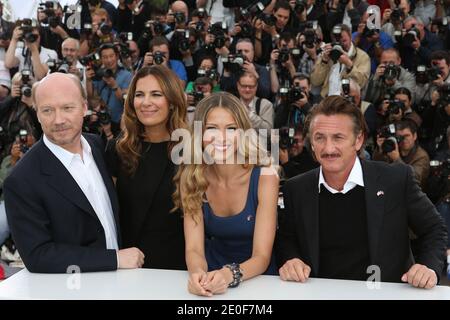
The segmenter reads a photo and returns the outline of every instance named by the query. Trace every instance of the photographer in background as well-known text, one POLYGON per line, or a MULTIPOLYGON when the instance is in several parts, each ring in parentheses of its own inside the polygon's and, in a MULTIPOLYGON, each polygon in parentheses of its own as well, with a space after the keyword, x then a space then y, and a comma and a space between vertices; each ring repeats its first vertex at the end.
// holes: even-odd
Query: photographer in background
POLYGON ((31 75, 38 81, 42 79, 48 72, 48 68, 46 64, 49 59, 57 60, 58 56, 56 52, 40 45, 40 38, 39 29, 32 20, 27 19, 17 21, 18 25, 15 27, 11 41, 5 56, 5 67, 11 69, 19 66, 19 71, 26 69, 31 70, 31 75), (18 42, 22 42, 26 45, 23 47, 18 47, 18 42))
POLYGON ((433 34, 426 28, 424 22, 419 18, 414 16, 410 16, 404 20, 403 27, 406 31, 398 41, 398 46, 402 60, 402 66, 409 70, 416 70, 418 65, 428 65, 430 61, 430 56, 432 52, 443 49, 443 44, 439 38, 434 34, 433 34))
POLYGON ((107 107, 105 103, 102 99, 96 96, 88 100, 89 105, 89 109, 85 117, 83 125, 83 132, 86 132, 95 134, 100 135, 105 145, 106 145, 108 141, 114 138, 119 134, 120 130, 120 125, 111 121, 111 116, 107 107))
POLYGON ((145 23, 150 17, 151 10, 149 2, 137 0, 119 0, 119 4, 117 10, 117 28, 119 32, 133 32, 133 39, 138 39, 144 29, 145 23))
POLYGON ((313 158, 309 150, 305 146, 305 139, 302 130, 302 126, 294 130, 293 138, 286 137, 286 132, 289 136, 289 132, 285 128, 280 130, 280 141, 279 160, 284 173, 284 177, 288 179, 318 167, 319 165, 313 158))
POLYGON ((293 53, 297 52, 300 53, 299 49, 295 48, 295 40, 290 33, 282 34, 278 43, 277 48, 272 51, 270 57, 270 72, 271 92, 276 95, 281 85, 285 85, 286 82, 290 83, 292 78, 296 75, 296 66, 295 62, 299 63, 298 62, 299 55, 297 55, 297 61, 294 61, 293 53))
MULTIPOLYGON (((448 233, 450 234, 450 147, 450 127, 448 127, 446 131, 446 148, 437 153, 430 163, 430 175, 427 182, 427 194, 431 201, 435 204, 437 209, 446 223, 448 233)), ((450 237, 447 243, 447 256, 450 256, 450 237)))
POLYGON ((356 31, 360 21, 361 16, 357 9, 354 8, 353 4, 353 0, 331 0, 329 3, 330 7, 328 11, 327 20, 326 18, 328 30, 332 30, 335 25, 341 24, 345 25, 352 31, 356 31))
POLYGON ((11 147, 15 140, 21 129, 26 131, 34 136, 35 140, 38 140, 42 134, 42 130, 34 109, 31 95, 31 91, 34 80, 31 76, 31 72, 28 70, 24 70, 15 74, 12 79, 11 95, 6 98, 0 105, 0 125, 2 129, 0 136, 1 158, 9 154, 11 147))
POLYGON ((68 38, 62 42, 62 52, 63 60, 69 67, 67 72, 75 75, 79 78, 84 89, 86 89, 86 67, 81 64, 79 60, 79 56, 80 44, 79 40, 72 38, 68 38))
POLYGON ((102 67, 95 72, 92 68, 88 68, 86 73, 87 79, 86 85, 87 87, 87 93, 89 98, 93 97, 95 91, 99 95, 106 104, 111 114, 112 123, 119 124, 123 111, 123 95, 126 93, 132 78, 132 74, 118 64, 119 60, 119 50, 114 44, 103 44, 98 51, 101 59, 102 67), (91 80, 97 75, 101 80, 91 80))
POLYGON ((248 114, 253 128, 257 130, 260 129, 264 129, 269 130, 273 128, 274 114, 273 104, 267 99, 256 96, 258 84, 257 79, 253 73, 245 72, 238 78, 237 87, 240 99, 247 108, 248 114))
POLYGON ((311 90, 310 80, 307 75, 297 74, 293 79, 292 86, 288 87, 281 87, 277 99, 278 103, 275 108, 276 113, 274 123, 274 128, 278 128, 287 127, 292 128, 303 127, 308 113, 314 104, 319 102, 319 99, 315 100, 311 94, 310 90, 311 90))
MULTIPOLYGON (((244 61, 239 60, 238 67, 239 69, 237 73, 232 72, 224 64, 224 71, 220 80, 220 84, 221 90, 232 93, 237 96, 237 89, 236 84, 240 73, 245 72, 253 73, 258 81, 258 88, 256 93, 257 97, 269 99, 271 95, 270 88, 270 77, 269 73, 265 67, 254 63, 254 47, 252 41, 249 39, 243 38, 245 39, 239 39, 236 45, 236 53, 242 55, 242 60, 244 61)), ((229 56, 229 51, 223 46, 221 53, 222 58, 229 56)), ((233 64, 237 64, 236 60, 233 64)))
POLYGON ((417 126, 412 120, 403 120, 394 124, 391 124, 386 127, 381 128, 376 140, 377 146, 373 154, 373 160, 380 161, 385 161, 391 163, 395 162, 404 163, 412 166, 416 178, 422 188, 425 187, 426 180, 429 174, 430 166, 429 167, 430 160, 426 151, 417 144, 417 126))
POLYGON ((152 39, 150 43, 149 50, 145 55, 144 58, 143 66, 159 65, 163 65, 175 72, 179 79, 181 80, 183 88, 185 87, 188 80, 187 75, 186 69, 182 62, 178 60, 170 60, 169 42, 165 37, 159 36, 152 39))
POLYGON ((376 69, 375 74, 370 77, 364 99, 376 103, 383 99, 386 94, 391 94, 396 90, 401 87, 408 89, 411 92, 415 92, 416 84, 414 75, 402 67, 401 66, 401 59, 398 50, 391 48, 382 52, 380 59, 380 63, 376 69))
POLYGON ((341 78, 353 78, 363 89, 366 84, 370 75, 370 58, 365 52, 358 48, 352 43, 351 30, 348 26, 343 24, 333 27, 333 36, 336 42, 331 44, 326 44, 320 57, 316 62, 311 77, 311 84, 315 86, 322 86, 321 94, 323 98, 330 95, 340 95, 341 89, 341 78))

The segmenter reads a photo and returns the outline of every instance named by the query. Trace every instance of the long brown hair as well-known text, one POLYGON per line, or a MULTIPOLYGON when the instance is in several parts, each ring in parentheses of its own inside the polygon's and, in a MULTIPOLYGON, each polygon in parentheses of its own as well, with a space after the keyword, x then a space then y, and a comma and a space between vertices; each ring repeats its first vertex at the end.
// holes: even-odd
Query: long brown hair
MULTIPOLYGON (((145 67, 140 69, 133 78, 129 88, 124 107, 124 112, 122 117, 123 125, 123 129, 122 134, 118 140, 116 147, 118 154, 121 159, 124 170, 130 174, 134 174, 137 169, 142 150, 142 145, 141 143, 145 136, 145 127, 138 119, 134 105, 134 99, 137 82, 141 79, 150 75, 155 77, 161 87, 162 93, 168 101, 170 107, 169 114, 166 124, 167 129, 170 135, 175 130, 181 128, 187 128, 186 118, 187 102, 181 82, 174 72, 164 66, 154 65, 155 66, 145 67)), ((169 142, 168 152, 169 154, 174 144, 169 142)))

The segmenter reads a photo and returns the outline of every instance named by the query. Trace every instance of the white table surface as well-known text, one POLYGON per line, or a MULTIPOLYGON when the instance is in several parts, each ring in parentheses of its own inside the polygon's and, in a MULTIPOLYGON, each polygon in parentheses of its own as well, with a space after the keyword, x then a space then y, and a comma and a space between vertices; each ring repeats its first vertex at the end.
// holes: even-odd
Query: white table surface
POLYGON ((76 300, 81 299, 124 300, 128 299, 139 300, 143 299, 170 300, 216 299, 225 300, 321 300, 325 299, 354 300, 404 300, 417 299, 450 300, 450 287, 438 286, 430 290, 413 288, 407 284, 387 283, 380 283, 380 289, 369 289, 365 281, 351 281, 310 278, 306 283, 285 282, 274 276, 260 276, 244 282, 237 288, 231 289, 225 294, 208 298, 191 295, 187 290, 187 272, 179 271, 148 269, 138 269, 136 270, 122 270, 111 272, 84 273, 76 275, 60 274, 33 274, 24 269, 10 278, 0 283, 0 299, 53 299, 76 300))

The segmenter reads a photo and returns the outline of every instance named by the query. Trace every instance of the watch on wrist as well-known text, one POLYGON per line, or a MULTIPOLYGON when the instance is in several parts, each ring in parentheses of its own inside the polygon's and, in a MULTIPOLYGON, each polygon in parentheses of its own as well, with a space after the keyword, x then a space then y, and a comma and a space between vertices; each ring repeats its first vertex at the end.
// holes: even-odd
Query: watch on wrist
POLYGON ((238 286, 242 280, 242 276, 243 276, 241 268, 240 270, 240 265, 236 263, 233 263, 225 265, 225 267, 230 269, 233 275, 233 279, 231 283, 229 283, 228 287, 233 288, 238 286))

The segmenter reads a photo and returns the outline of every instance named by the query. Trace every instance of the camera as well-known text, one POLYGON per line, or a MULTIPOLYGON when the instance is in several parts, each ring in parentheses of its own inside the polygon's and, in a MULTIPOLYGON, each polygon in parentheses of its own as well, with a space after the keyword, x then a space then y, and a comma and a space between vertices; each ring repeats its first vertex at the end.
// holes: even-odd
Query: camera
POLYGON ((184 13, 182 12, 174 12, 173 14, 176 24, 184 24, 186 22, 186 18, 184 13))
POLYGON ((225 44, 226 37, 225 34, 227 29, 226 24, 225 22, 220 23, 220 22, 216 23, 215 23, 208 28, 207 33, 213 34, 214 36, 214 40, 213 44, 214 48, 218 48, 218 49, 222 48, 225 44))
POLYGON ((400 75, 400 67, 392 63, 390 63, 385 66, 384 72, 382 76, 383 79, 387 80, 391 80, 398 79, 400 75))
POLYGON ((418 29, 413 25, 409 30, 408 29, 405 35, 404 35, 402 40, 404 45, 407 47, 412 47, 412 43, 418 39, 420 39, 420 33, 418 29))
POLYGON ((363 31, 362 36, 366 38, 369 38, 375 35, 375 34, 379 34, 380 30, 376 28, 370 28, 366 25, 363 31))
POLYGON ((318 43, 318 39, 315 30, 311 29, 308 29, 303 32, 303 34, 305 39, 303 43, 305 46, 305 47, 310 49, 315 47, 316 43, 318 43))
POLYGON ((295 129, 293 128, 283 127, 279 129, 279 145, 280 149, 290 149, 294 143, 294 141, 295 129))
POLYGON ((212 80, 217 80, 219 75, 217 71, 214 69, 206 70, 202 69, 198 69, 197 73, 198 77, 206 77, 212 80))
POLYGON ((438 102, 439 106, 444 107, 445 107, 450 104, 450 85, 449 83, 445 83, 441 86, 440 86, 438 90, 439 94, 439 100, 438 102))
POLYGON ((439 68, 439 67, 434 65, 429 68, 427 68, 423 65, 418 65, 416 71, 416 83, 421 84, 425 84, 433 81, 438 79, 441 72, 439 68))
POLYGON ((29 149, 27 145, 27 138, 28 134, 27 130, 23 129, 22 128, 19 132, 18 138, 20 145, 20 149, 22 153, 26 153, 29 149))
POLYGON ((100 63, 100 56, 98 52, 94 52, 92 53, 87 55, 80 58, 79 59, 80 63, 84 65, 85 66, 94 66, 100 63))
POLYGON ((284 45, 279 51, 278 60, 279 63, 284 63, 288 61, 290 57, 290 49, 286 46, 288 45, 284 45))
POLYGON ((381 128, 380 127, 379 136, 385 138, 385 139, 381 146, 382 152, 386 154, 395 150, 395 145, 401 143, 399 142, 403 141, 403 137, 401 136, 397 136, 396 133, 396 129, 395 124, 390 124, 381 128))
POLYGON ((304 12, 307 7, 307 5, 306 1, 302 0, 297 0, 295 3, 294 10, 297 15, 299 15, 304 12))
POLYGON ((390 17, 391 22, 394 24, 396 24, 402 21, 404 17, 404 13, 401 9, 397 7, 392 10, 390 17))
POLYGON ((242 67, 246 59, 241 50, 237 50, 239 51, 236 54, 232 55, 230 54, 226 57, 222 57, 222 62, 224 63, 224 67, 228 70, 233 73, 238 73, 242 72, 242 67))
POLYGON ((194 104, 196 104, 204 98, 204 93, 201 91, 193 91, 192 94, 194 98, 194 104))
POLYGON ((286 86, 280 87, 278 94, 279 93, 280 97, 284 100, 289 104, 291 104, 299 100, 304 99, 306 95, 302 88, 296 85, 290 86, 286 86))
POLYGON ((400 111, 401 110, 405 110, 405 105, 402 101, 395 99, 393 100, 389 100, 388 104, 387 113, 389 115, 398 115, 400 111))
POLYGON ((105 22, 107 21, 103 21, 100 26, 99 28, 101 32, 103 35, 107 35, 111 33, 112 29, 112 27, 105 22))
POLYGON ((446 17, 441 17, 443 18, 437 18, 433 19, 432 18, 431 25, 435 25, 438 27, 439 33, 445 33, 449 30, 448 25, 448 18, 446 17))
POLYGON ((261 21, 265 22, 263 23, 269 26, 275 26, 277 22, 277 21, 276 17, 271 14, 266 14, 264 13, 260 15, 260 17, 261 21))
POLYGON ((66 58, 65 58, 60 61, 59 66, 57 70, 59 72, 64 73, 68 73, 70 68, 71 62, 70 64, 66 58))
POLYGON ((190 44, 189 37, 190 39, 189 30, 185 30, 184 33, 184 35, 179 42, 178 45, 179 50, 183 52, 186 51, 188 51, 190 48, 190 44))
POLYGON ((341 82, 342 91, 345 97, 348 97, 350 93, 350 80, 348 79, 342 79, 341 82))
POLYGON ((21 91, 21 95, 25 96, 26 97, 31 97, 32 93, 32 87, 30 83, 31 70, 27 69, 23 69, 21 72, 22 80, 21 91))
POLYGON ((254 31, 253 27, 251 23, 247 21, 243 21, 245 22, 241 22, 239 25, 241 28, 241 32, 239 33, 240 37, 245 38, 252 38, 254 31))
POLYGON ((449 175, 450 175, 450 158, 447 159, 443 161, 435 160, 431 160, 430 163, 430 174, 437 177, 445 177, 446 180, 449 175))
POLYGON ((160 52, 161 51, 156 51, 153 55, 153 60, 155 64, 160 65, 164 62, 164 57, 165 59, 164 53, 160 52))
POLYGON ((36 21, 29 19, 23 19, 21 22, 20 26, 20 30, 24 32, 20 40, 30 43, 33 43, 37 41, 39 35, 33 34, 33 28, 37 27, 36 21))
POLYGON ((100 69, 96 70, 96 77, 100 78, 110 78, 114 77, 114 71, 110 69, 106 68, 98 68, 100 69))
POLYGON ((344 52, 344 50, 340 44, 341 43, 334 42, 336 43, 332 43, 332 48, 329 54, 330 59, 334 62, 332 63, 336 63, 344 52))

